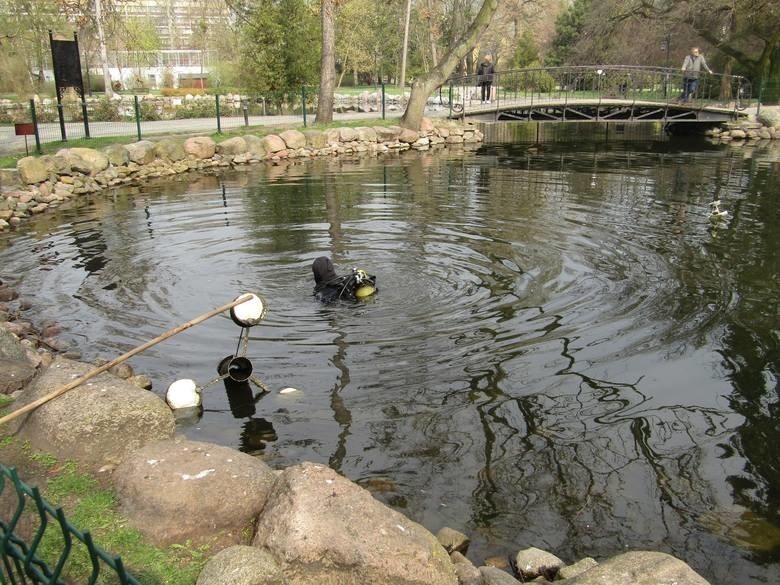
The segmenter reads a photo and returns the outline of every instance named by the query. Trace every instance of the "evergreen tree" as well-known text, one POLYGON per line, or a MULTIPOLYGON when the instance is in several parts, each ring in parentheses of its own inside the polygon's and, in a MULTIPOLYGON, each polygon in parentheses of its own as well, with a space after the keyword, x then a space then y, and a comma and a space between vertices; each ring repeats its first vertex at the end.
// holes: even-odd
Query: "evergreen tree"
POLYGON ((318 16, 306 0, 262 0, 253 3, 252 7, 241 27, 241 84, 248 89, 274 98, 277 103, 284 101, 284 94, 298 95, 302 86, 317 83, 319 76, 319 29, 318 16))
POLYGON ((551 66, 559 66, 568 64, 568 58, 572 47, 579 38, 584 28, 587 13, 590 7, 591 0, 574 0, 569 9, 561 14, 556 20, 556 33, 553 41, 551 50, 548 55, 546 61, 546 65, 551 66))

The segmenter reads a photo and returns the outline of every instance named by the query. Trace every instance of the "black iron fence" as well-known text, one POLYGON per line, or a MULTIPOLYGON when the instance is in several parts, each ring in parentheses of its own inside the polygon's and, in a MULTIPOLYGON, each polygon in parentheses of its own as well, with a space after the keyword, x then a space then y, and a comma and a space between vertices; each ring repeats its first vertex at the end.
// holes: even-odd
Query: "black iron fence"
POLYGON ((0 464, 0 497, 12 503, 8 517, 0 517, 0 553, 2 560, 0 567, 0 583, 14 585, 38 584, 49 585, 65 585, 63 574, 70 556, 79 547, 85 548, 91 563, 91 572, 85 583, 89 585, 109 582, 124 585, 140 585, 139 581, 126 571, 120 557, 108 554, 94 543, 89 532, 79 530, 67 520, 62 508, 53 506, 43 499, 37 487, 31 487, 20 480, 15 469, 0 464), (62 543, 56 559, 43 559, 40 552, 41 545, 47 537, 51 538, 52 534, 62 543), (28 528, 32 536, 24 539, 18 531, 24 518, 34 520, 34 526, 28 528))
MULTIPOLYGON (((317 90, 312 87, 303 87, 298 93, 269 96, 254 96, 234 94, 169 96, 143 95, 131 95, 82 99, 75 94, 67 95, 58 103, 55 99, 31 100, 25 103, 0 103, 0 146, 17 136, 29 136, 30 146, 41 152, 41 144, 61 141, 108 136, 142 139, 154 135, 185 132, 200 133, 222 132, 244 127, 273 123, 273 117, 284 116, 295 117, 305 126, 312 121, 317 105, 317 90)), ((334 100, 334 111, 340 113, 354 111, 384 117, 389 108, 398 108, 403 100, 397 96, 388 96, 383 85, 358 96, 341 97, 334 100)))

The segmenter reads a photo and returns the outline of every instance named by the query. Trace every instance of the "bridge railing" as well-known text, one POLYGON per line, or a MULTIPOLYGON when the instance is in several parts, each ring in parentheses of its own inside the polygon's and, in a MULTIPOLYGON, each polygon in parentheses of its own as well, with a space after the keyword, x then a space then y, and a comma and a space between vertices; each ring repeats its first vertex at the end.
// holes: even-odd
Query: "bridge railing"
MULTIPOLYGON (((612 65, 553 67, 496 71, 493 75, 490 107, 486 107, 481 98, 480 78, 476 75, 463 76, 449 79, 453 113, 479 108, 491 110, 506 105, 532 106, 537 103, 566 103, 592 100, 597 103, 613 100, 661 103, 669 105, 680 103, 684 97, 685 81, 681 69, 612 65)), ((697 79, 694 90, 685 103, 693 107, 715 106, 740 111, 755 104, 749 79, 739 76, 702 72, 697 79)))

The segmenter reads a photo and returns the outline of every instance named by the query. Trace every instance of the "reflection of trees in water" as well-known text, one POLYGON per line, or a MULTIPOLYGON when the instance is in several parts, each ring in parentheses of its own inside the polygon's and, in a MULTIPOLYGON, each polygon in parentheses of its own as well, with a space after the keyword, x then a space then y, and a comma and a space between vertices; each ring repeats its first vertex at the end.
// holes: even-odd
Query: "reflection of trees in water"
POLYGON ((600 546, 613 550, 616 542, 641 542, 652 548, 663 542, 667 547, 684 548, 696 514, 709 510, 713 503, 709 481, 703 469, 706 448, 732 433, 727 415, 713 410, 674 406, 657 408, 633 385, 596 380, 574 370, 576 363, 566 349, 569 340, 564 340, 563 355, 571 361, 558 375, 579 380, 569 391, 512 398, 500 390, 503 375, 500 367, 472 379, 470 394, 484 433, 484 465, 472 497, 473 523, 486 533, 515 534, 525 543, 551 546, 562 554, 582 554, 600 546))
MULTIPOLYGON (((751 509, 780 527, 780 463, 776 450, 780 440, 780 403, 778 396, 780 389, 780 296, 780 204, 777 197, 769 196, 776 184, 777 163, 760 165, 752 159, 753 179, 744 199, 734 209, 734 216, 729 228, 708 244, 708 250, 730 274, 731 293, 736 302, 729 316, 725 333, 721 339, 723 362, 734 388, 729 402, 734 410, 745 417, 745 422, 723 448, 728 453, 737 453, 746 459, 744 469, 729 478, 736 502, 751 509)), ((780 542, 776 542, 774 554, 780 553, 780 542)))

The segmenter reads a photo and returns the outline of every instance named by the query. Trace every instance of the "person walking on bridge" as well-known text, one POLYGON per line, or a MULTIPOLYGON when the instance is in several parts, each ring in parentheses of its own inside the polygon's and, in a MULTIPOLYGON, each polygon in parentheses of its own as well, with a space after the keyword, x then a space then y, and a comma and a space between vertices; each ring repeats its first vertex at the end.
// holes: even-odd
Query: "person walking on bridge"
POLYGON ((493 79, 495 70, 492 63, 492 59, 490 55, 485 55, 483 62, 479 65, 477 73, 477 80, 478 84, 481 88, 481 103, 490 103, 493 79))
POLYGON ((683 90, 680 99, 681 103, 690 102, 692 97, 695 95, 698 87, 700 72, 702 68, 711 74, 713 73, 700 51, 699 47, 691 47, 690 54, 686 56, 682 64, 683 78, 683 90))

